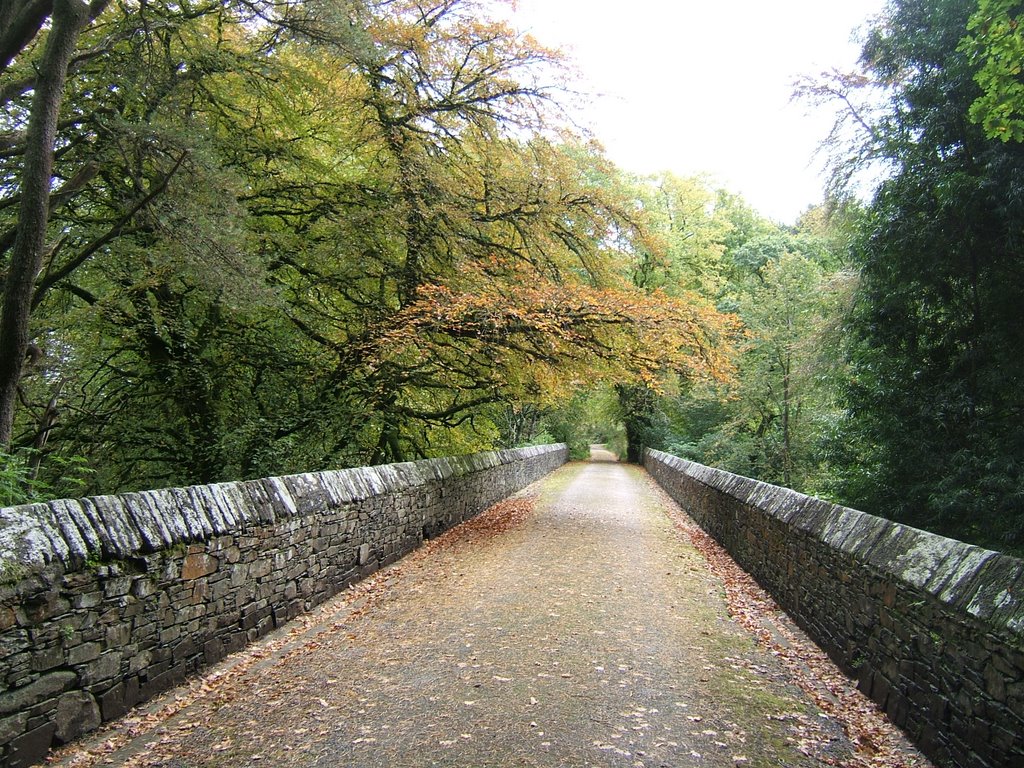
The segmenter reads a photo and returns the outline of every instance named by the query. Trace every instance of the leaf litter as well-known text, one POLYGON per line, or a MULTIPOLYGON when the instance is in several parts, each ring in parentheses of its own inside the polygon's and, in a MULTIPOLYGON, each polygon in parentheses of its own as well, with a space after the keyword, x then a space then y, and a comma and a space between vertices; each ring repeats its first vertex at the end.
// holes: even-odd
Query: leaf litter
MULTIPOLYGON (((649 475, 648 486, 661 500, 678 530, 687 536, 706 561, 709 568, 722 582, 729 614, 755 637, 758 644, 767 650, 783 664, 792 680, 822 709, 822 716, 831 718, 840 724, 856 749, 854 754, 840 760, 824 757, 824 762, 844 768, 934 768, 931 762, 917 751, 902 732, 838 667, 825 652, 810 640, 756 581, 738 566, 725 549, 698 525, 649 475)), ((766 671, 758 666, 750 666, 751 671, 763 675, 766 671)), ((810 743, 801 744, 802 751, 811 749, 810 743)))
MULTIPOLYGON (((834 765, 855 768, 925 768, 923 760, 880 762, 888 747, 878 731, 843 725, 859 753, 837 739, 839 715, 828 707, 845 698, 799 682, 818 662, 787 663, 786 651, 767 646, 768 657, 752 657, 708 604, 717 601, 722 582, 738 623, 766 608, 749 598, 730 596, 742 577, 729 573, 726 578, 696 553, 662 552, 665 536, 675 537, 670 524, 638 523, 622 512, 593 511, 616 502, 614 485, 566 499, 583 470, 579 465, 564 468, 538 490, 514 497, 438 538, 206 674, 51 758, 63 765, 187 766, 438 765, 578 765, 583 766, 758 765, 768 758, 790 766, 834 765), (787 692, 794 680, 829 717, 821 718, 787 692), (660 596, 667 583, 674 594, 660 596)), ((698 536, 690 535, 696 548, 711 551, 698 536)), ((659 496, 654 507, 676 510, 659 496)), ((618 468, 634 477, 644 476, 639 470, 618 468)))

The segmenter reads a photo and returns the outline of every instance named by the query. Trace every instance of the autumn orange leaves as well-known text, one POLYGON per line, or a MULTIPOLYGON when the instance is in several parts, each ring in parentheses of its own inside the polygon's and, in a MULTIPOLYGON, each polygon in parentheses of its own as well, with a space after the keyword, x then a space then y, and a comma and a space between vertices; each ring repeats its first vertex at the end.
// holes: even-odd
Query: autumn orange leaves
POLYGON ((640 381, 658 389, 674 376, 725 378, 732 372, 727 349, 737 330, 735 318, 719 313, 697 296, 671 297, 662 292, 645 294, 621 281, 615 287, 597 287, 578 281, 556 282, 524 266, 512 267, 502 276, 469 265, 460 270, 457 286, 437 284, 422 288, 418 300, 401 312, 399 326, 384 337, 378 354, 392 359, 399 357, 425 365, 436 365, 450 357, 486 361, 489 370, 478 373, 511 390, 507 394, 524 396, 532 383, 539 398, 551 402, 582 383, 640 381))

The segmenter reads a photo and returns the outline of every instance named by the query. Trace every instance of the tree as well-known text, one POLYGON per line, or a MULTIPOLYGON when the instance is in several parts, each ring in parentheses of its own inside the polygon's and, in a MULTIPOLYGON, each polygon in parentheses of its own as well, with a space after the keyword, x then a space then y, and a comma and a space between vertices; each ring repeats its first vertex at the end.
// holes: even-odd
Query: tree
MULTIPOLYGON (((45 435, 46 462, 81 454, 94 461, 93 492, 199 482, 487 448, 503 440, 501 413, 554 413, 564 397, 596 380, 619 378, 654 384, 667 368, 687 376, 723 376, 717 344, 730 335, 728 319, 681 291, 644 298, 619 278, 628 269, 624 253, 644 239, 631 204, 610 181, 617 173, 595 148, 556 132, 555 55, 462 0, 323 3, 150 3, 116 5, 82 36, 66 87, 54 176, 65 180, 49 211, 48 236, 58 243, 34 283, 31 333, 45 353, 19 382, 18 445, 28 445, 45 435)), ((29 95, 10 80, 7 120, 14 125, 29 95)), ((6 179, 22 173, 18 147, 0 158, 6 179)), ((10 222, 14 183, 0 189, 0 221, 10 222)))
MULTIPOLYGON (((722 257, 725 247, 723 243, 732 226, 716 215, 716 196, 702 177, 682 178, 666 173, 654 177, 625 179, 619 193, 633 200, 634 213, 632 221, 640 236, 624 248, 631 257, 629 279, 636 288, 652 297, 660 293, 670 297, 686 297, 686 302, 710 305, 717 299, 723 283, 722 257)), ((670 428, 664 412, 664 393, 675 390, 680 380, 693 382, 694 378, 671 366, 667 364, 662 370, 641 380, 622 380, 614 388, 619 404, 619 417, 625 431, 628 461, 642 463, 644 447, 664 449, 669 441, 670 428)), ((736 324, 734 317, 722 313, 723 351, 735 341, 736 324)), ((718 369, 732 371, 732 363, 723 357, 718 369)))
MULTIPOLYGON (((150 2, 112 7, 81 35, 65 88, 53 175, 65 181, 51 198, 46 226, 52 245, 42 270, 30 283, 34 364, 17 383, 21 412, 17 446, 46 444, 46 452, 69 451, 104 457, 106 467, 94 477, 100 487, 115 488, 129 476, 143 482, 221 479, 229 464, 218 458, 224 435, 214 414, 217 397, 228 397, 201 383, 226 368, 211 355, 225 328, 218 326, 242 300, 274 303, 260 259, 247 249, 245 223, 250 210, 306 204, 327 185, 305 183, 302 203, 296 186, 274 188, 276 163, 286 163, 291 151, 316 125, 309 110, 283 108, 278 84, 299 87, 297 69, 283 56, 267 56, 267 47, 279 41, 288 5, 150 2), (256 162, 262 163, 260 184, 239 195, 243 171, 256 179, 256 162)), ((32 95, 32 52, 17 62, 3 88, 6 121, 16 128, 32 95)), ((24 169, 24 135, 15 131, 0 162, 9 184, 0 217, 9 216, 24 169)), ((276 356, 266 356, 255 366, 264 369, 276 356)))
MULTIPOLYGON (((742 322, 745 336, 736 360, 737 375, 729 386, 700 386, 687 389, 684 397, 667 407, 671 425, 670 447, 674 452, 739 473, 817 494, 825 490, 828 470, 822 459, 830 430, 840 418, 838 395, 843 366, 838 365, 841 318, 847 306, 851 279, 838 256, 844 219, 838 210, 829 217, 821 209, 810 209, 795 228, 785 228, 763 221, 746 224, 743 236, 732 236, 724 256, 719 306, 736 310, 742 322)), ((734 201, 721 215, 748 220, 734 201)))
POLYGON ((956 537, 998 547, 1019 547, 1024 538, 1024 405, 1019 384, 1024 378, 1024 331, 1018 318, 1024 287, 1020 234, 1024 220, 1024 149, 1017 143, 990 138, 967 115, 979 96, 977 61, 961 45, 973 7, 963 0, 939 0, 926 4, 897 0, 866 41, 862 59, 868 78, 889 85, 890 106, 883 119, 873 124, 871 138, 894 169, 877 192, 856 247, 862 274, 850 346, 853 380, 849 395, 851 460, 845 491, 847 501, 872 511, 956 537))
MULTIPOLYGON (((26 121, 27 127, 20 147, 24 158, 17 184, 17 223, 4 238, 11 253, 6 266, 3 284, 3 303, 0 312, 0 450, 5 451, 10 447, 18 389, 30 340, 29 322, 36 280, 42 268, 47 244, 54 152, 66 78, 81 33, 105 8, 108 0, 95 0, 90 6, 79 0, 54 0, 53 4, 24 0, 6 4, 2 16, 5 30, 0 40, 0 75, 4 72, 15 58, 26 52, 49 19, 49 29, 34 67, 35 73, 13 90, 32 90, 32 98, 26 121)), ((69 179, 68 183, 72 188, 81 181, 69 179)))

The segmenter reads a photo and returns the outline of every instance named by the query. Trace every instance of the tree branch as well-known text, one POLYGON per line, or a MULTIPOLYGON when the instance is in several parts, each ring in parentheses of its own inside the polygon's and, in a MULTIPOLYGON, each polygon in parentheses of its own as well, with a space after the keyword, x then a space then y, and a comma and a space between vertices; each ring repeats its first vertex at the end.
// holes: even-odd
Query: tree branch
POLYGON ((15 57, 27 47, 38 34, 43 25, 52 12, 54 0, 23 0, 20 10, 15 10, 15 1, 9 0, 2 12, 0 18, 6 30, 0 37, 0 73, 6 70, 15 57))
POLYGON ((55 272, 47 272, 39 282, 34 293, 31 306, 34 310, 54 285, 68 276, 98 250, 122 234, 124 228, 133 217, 148 205, 165 190, 170 180, 184 161, 188 153, 186 152, 180 156, 171 169, 160 182, 151 187, 148 193, 131 207, 105 234, 91 242, 76 255, 55 272))

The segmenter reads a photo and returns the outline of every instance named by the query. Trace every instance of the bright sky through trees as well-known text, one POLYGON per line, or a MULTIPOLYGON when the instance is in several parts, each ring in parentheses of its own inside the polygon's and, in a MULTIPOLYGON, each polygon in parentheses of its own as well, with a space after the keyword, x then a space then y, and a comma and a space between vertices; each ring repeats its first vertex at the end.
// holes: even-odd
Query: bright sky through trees
POLYGON ((794 79, 802 75, 813 75, 832 68, 851 69, 859 54, 852 32, 881 10, 884 0, 773 0, 734 0, 728 3, 687 0, 633 0, 625 4, 608 0, 519 0, 515 22, 544 43, 565 48, 576 62, 585 87, 597 94, 584 117, 616 163, 637 173, 667 170, 682 174, 709 173, 716 182, 744 196, 760 213, 787 223, 822 197, 821 163, 814 160, 813 152, 832 124, 829 113, 809 114, 805 105, 789 103, 794 79))

